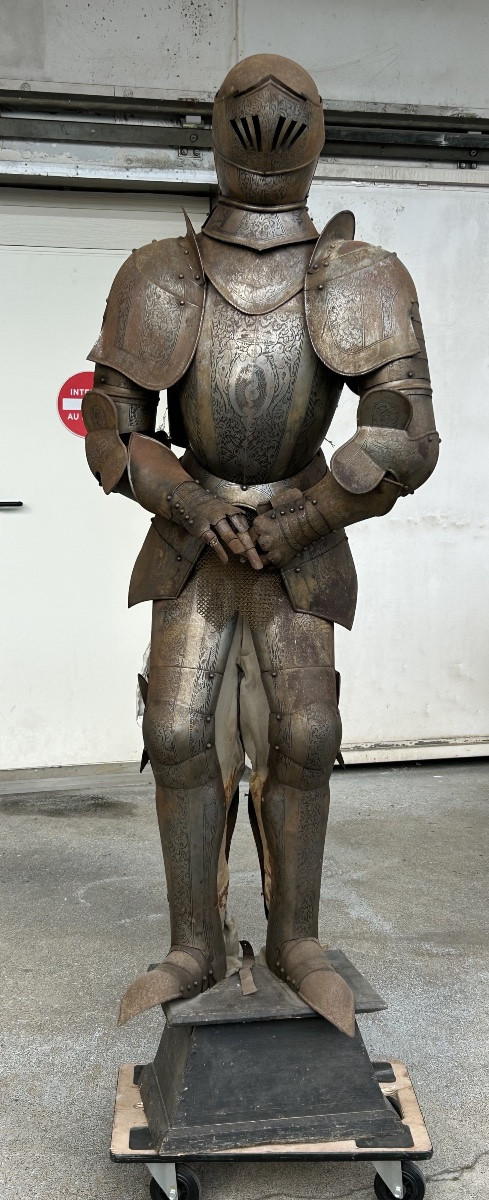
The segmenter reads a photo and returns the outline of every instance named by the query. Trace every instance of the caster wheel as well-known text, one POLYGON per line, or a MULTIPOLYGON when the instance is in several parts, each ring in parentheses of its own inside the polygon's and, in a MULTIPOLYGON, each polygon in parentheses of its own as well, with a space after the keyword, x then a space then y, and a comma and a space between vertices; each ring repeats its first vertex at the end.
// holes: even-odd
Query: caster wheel
MULTIPOLYGON (((424 1177, 418 1166, 410 1160, 402 1161, 402 1178, 404 1189, 404 1193, 403 1200, 422 1200, 425 1194, 426 1186, 424 1177)), ((374 1180, 374 1189, 377 1200, 393 1200, 392 1194, 383 1179, 376 1173, 374 1180)))
MULTIPOLYGON (((178 1200, 200 1200, 200 1182, 197 1175, 191 1168, 184 1164, 180 1164, 176 1166, 176 1171, 178 1194, 178 1200)), ((150 1184, 150 1194, 151 1200, 168 1200, 166 1194, 153 1177, 150 1184)))

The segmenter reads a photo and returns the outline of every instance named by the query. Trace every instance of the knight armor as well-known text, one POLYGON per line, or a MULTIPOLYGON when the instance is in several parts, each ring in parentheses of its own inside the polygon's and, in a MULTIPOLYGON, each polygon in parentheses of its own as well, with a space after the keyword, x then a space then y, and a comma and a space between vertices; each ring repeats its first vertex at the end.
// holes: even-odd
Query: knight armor
POLYGON ((130 987, 123 1003, 123 1019, 149 1005, 206 988, 226 972, 219 887, 226 806, 239 774, 239 763, 227 771, 219 751, 218 698, 233 650, 247 636, 268 713, 268 742, 250 786, 261 840, 268 916, 267 963, 317 1010, 349 1034, 353 1032, 352 994, 330 968, 319 945, 317 924, 321 866, 328 808, 328 781, 341 736, 334 671, 333 623, 352 627, 357 579, 344 528, 355 522, 387 513, 398 499, 424 483, 436 464, 439 440, 434 427, 429 374, 415 285, 396 255, 354 239, 354 216, 348 212, 337 213, 319 236, 305 204, 324 137, 323 105, 311 77, 296 64, 274 55, 255 55, 233 67, 217 94, 213 118, 213 141, 220 196, 201 232, 196 234, 187 216, 185 234, 134 250, 112 284, 100 336, 89 357, 96 363, 94 387, 83 401, 88 463, 106 492, 121 491, 154 514, 151 527, 133 570, 128 603, 153 599, 154 615, 144 734, 157 785, 157 802, 172 921, 172 949, 158 970, 130 987), (357 432, 333 456, 329 471, 321 451, 345 381, 359 396, 357 432), (158 393, 168 390, 169 438, 155 430, 158 393), (180 459, 171 451, 171 442, 185 449, 180 459), (192 626, 191 647, 184 632, 192 626))

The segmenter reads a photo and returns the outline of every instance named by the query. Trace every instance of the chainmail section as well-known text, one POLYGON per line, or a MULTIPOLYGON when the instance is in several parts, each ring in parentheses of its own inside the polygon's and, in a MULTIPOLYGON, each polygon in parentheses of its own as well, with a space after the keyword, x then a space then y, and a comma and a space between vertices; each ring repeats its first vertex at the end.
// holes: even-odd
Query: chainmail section
POLYGON ((252 628, 266 623, 276 612, 278 602, 283 598, 284 592, 279 571, 268 567, 261 572, 255 571, 246 561, 242 562, 235 556, 230 556, 227 564, 222 564, 213 551, 209 549, 198 562, 195 573, 196 603, 199 613, 217 628, 223 628, 231 617, 238 612, 252 628))

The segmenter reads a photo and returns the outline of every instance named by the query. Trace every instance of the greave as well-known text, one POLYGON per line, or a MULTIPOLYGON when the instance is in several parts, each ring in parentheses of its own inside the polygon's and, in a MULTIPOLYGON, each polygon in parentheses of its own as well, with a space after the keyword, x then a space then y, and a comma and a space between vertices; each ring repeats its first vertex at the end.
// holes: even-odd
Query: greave
POLYGON ((219 852, 224 832, 225 816, 224 790, 221 777, 217 776, 209 782, 189 788, 175 788, 157 785, 156 794, 157 812, 165 864, 171 927, 171 950, 158 967, 135 980, 127 990, 122 1000, 119 1019, 120 1024, 149 1008, 177 999, 191 998, 224 977, 226 972, 226 956, 223 932, 218 906, 217 871, 219 852))
POLYGON ((191 946, 201 950, 205 956, 215 980, 223 979, 226 971, 226 958, 221 919, 218 907, 217 878, 218 857, 225 829, 225 805, 223 784, 220 777, 197 787, 181 789, 156 786, 156 806, 165 866, 170 914, 172 946, 191 946))
POLYGON ((318 938, 318 920, 323 854, 329 808, 329 789, 326 784, 315 790, 303 790, 276 782, 270 776, 265 785, 262 809, 263 822, 271 860, 272 883, 267 936, 267 961, 276 960, 283 945, 292 938, 318 938))
POLYGON ((350 989, 331 966, 318 941, 318 918, 323 854, 329 805, 329 788, 324 784, 316 790, 297 789, 268 779, 265 789, 263 805, 263 822, 271 856, 272 881, 266 950, 267 965, 275 974, 295 990, 308 1005, 348 1035, 353 1036, 355 1030, 354 999, 350 989))

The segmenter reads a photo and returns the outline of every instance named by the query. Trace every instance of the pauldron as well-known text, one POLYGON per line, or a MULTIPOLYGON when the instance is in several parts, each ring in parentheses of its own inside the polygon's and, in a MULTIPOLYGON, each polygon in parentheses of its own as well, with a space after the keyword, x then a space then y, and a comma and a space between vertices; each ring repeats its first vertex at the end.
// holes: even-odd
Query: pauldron
POLYGON ((308 330, 316 353, 328 367, 340 375, 350 377, 365 374, 393 360, 417 353, 419 347, 412 321, 413 305, 418 301, 412 278, 396 255, 362 242, 338 240, 331 241, 330 223, 317 242, 309 264, 305 282, 305 305, 308 330))

